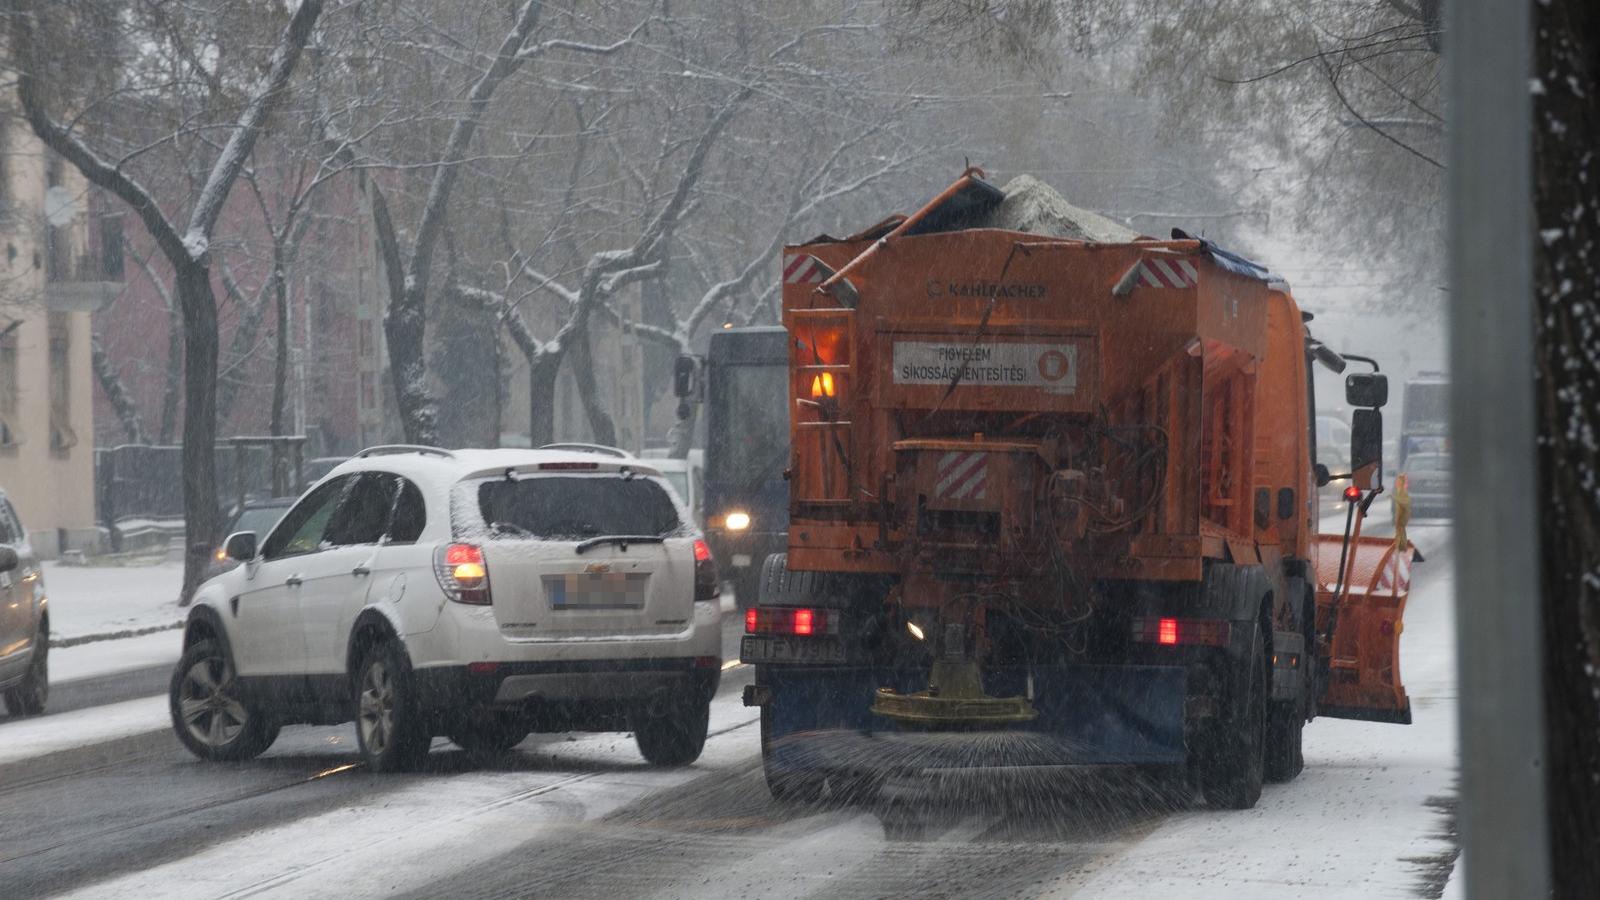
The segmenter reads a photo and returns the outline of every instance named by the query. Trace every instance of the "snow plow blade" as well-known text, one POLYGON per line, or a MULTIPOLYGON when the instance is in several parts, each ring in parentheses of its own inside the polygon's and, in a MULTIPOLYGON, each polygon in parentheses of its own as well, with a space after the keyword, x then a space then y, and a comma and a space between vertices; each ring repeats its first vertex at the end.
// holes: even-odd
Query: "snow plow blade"
POLYGON ((1340 535, 1319 536, 1317 608, 1319 658, 1326 671, 1316 713, 1321 716, 1410 725, 1412 719, 1408 695, 1401 681, 1399 657, 1404 612, 1409 592, 1410 568, 1415 551, 1408 545, 1400 551, 1394 538, 1360 537, 1351 542, 1341 592, 1334 594, 1339 585, 1340 535))

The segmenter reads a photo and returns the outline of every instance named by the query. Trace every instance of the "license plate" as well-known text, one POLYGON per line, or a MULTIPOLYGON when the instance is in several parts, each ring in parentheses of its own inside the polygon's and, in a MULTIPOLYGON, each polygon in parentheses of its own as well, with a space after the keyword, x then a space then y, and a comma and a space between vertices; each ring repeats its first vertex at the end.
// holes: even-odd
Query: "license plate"
POLYGON ((776 663, 836 663, 844 661, 843 647, 837 639, 821 637, 807 638, 745 635, 741 642, 741 661, 747 663, 765 664, 776 663))
POLYGON ((748 554, 733 554, 731 559, 733 567, 746 568, 752 566, 752 557, 748 554))
POLYGON ((634 573, 586 573, 544 576, 544 587, 552 608, 558 610, 582 609, 635 610, 644 607, 649 575, 634 573))

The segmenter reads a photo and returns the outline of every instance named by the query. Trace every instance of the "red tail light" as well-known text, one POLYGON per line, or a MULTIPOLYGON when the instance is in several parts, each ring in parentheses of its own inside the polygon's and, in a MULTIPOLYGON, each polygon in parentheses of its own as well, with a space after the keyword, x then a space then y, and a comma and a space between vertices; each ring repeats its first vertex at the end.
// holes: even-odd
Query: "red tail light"
POLYGON ((839 633, 841 621, 837 611, 825 609, 774 607, 757 607, 746 610, 745 629, 747 633, 804 636, 815 636, 839 633))
POLYGON ((435 553, 435 571, 439 584, 450 600, 460 603, 478 605, 488 605, 492 603, 487 566, 481 548, 471 544, 455 543, 440 547, 435 553))
POLYGON ((1231 633, 1231 624, 1227 620, 1213 619, 1183 619, 1164 617, 1148 617, 1135 619, 1132 625, 1132 639, 1139 643, 1152 643, 1164 646, 1222 646, 1228 643, 1231 633))
POLYGON ((695 584, 695 601, 714 601, 720 597, 720 581, 712 554, 708 544, 702 539, 696 539, 693 545, 695 584))

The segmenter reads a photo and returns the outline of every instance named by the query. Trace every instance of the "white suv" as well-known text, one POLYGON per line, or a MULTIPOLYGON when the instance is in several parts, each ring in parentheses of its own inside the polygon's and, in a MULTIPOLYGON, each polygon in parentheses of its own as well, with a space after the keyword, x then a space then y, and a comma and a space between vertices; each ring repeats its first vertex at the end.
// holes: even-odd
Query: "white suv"
POLYGON ((198 757, 215 760, 248 759, 270 746, 282 724, 356 721, 359 748, 369 767, 383 772, 414 768, 440 733, 473 753, 503 752, 533 731, 634 731, 642 755, 654 765, 685 765, 699 757, 721 668, 718 581, 710 551, 666 482, 649 464, 615 450, 452 450, 379 446, 337 466, 293 506, 262 541, 248 531, 228 536, 224 551, 243 564, 202 584, 186 626, 183 653, 170 684, 170 706, 177 737, 198 757))

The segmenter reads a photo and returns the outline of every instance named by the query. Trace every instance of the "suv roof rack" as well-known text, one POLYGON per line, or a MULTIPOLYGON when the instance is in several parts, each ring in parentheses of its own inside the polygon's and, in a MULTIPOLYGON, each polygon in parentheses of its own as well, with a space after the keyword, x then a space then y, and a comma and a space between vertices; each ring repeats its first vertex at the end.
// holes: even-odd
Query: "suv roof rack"
POLYGON ((366 458, 378 456, 408 454, 430 455, 448 459, 455 459, 454 454, 447 450, 441 448, 423 445, 396 444, 370 446, 356 454, 355 458, 366 458))
POLYGON ((589 443, 573 442, 558 442, 542 445, 537 449, 544 450, 560 450, 592 453, 626 459, 632 458, 632 454, 620 448, 589 443))

